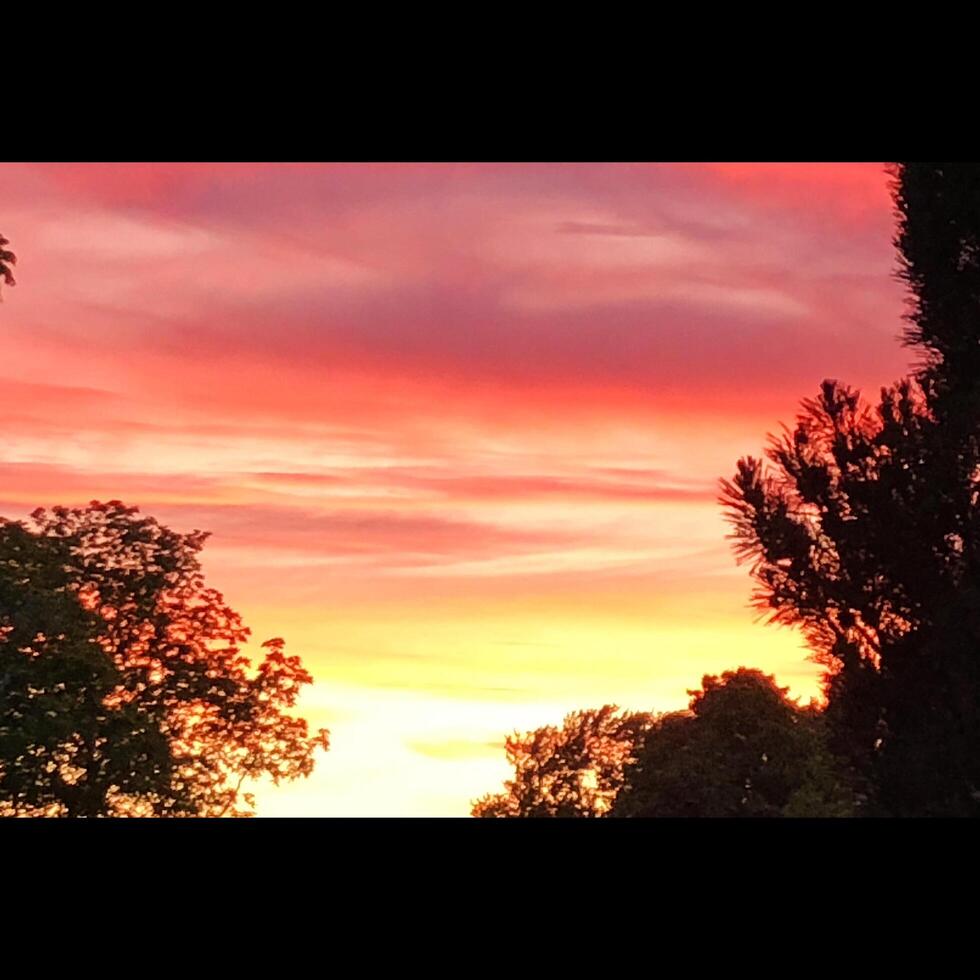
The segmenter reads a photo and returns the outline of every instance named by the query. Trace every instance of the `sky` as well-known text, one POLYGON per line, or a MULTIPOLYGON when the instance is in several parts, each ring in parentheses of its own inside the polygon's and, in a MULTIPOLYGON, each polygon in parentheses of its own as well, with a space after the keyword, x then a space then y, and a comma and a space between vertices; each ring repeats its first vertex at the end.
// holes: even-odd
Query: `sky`
POLYGON ((560 722, 568 711, 611 703, 634 710, 676 710, 705 675, 745 665, 771 672, 803 700, 818 692, 818 673, 797 633, 764 625, 749 605, 750 578, 734 559, 716 496, 741 455, 755 454, 825 378, 838 378, 871 393, 905 373, 912 359, 898 343, 905 293, 896 278, 889 179, 882 164, 168 164, 0 165, 0 229, 18 256, 16 288, 4 288, 0 317, 0 515, 21 519, 36 507, 120 498, 180 531, 212 531, 203 555, 205 575, 253 630, 252 655, 265 639, 280 635, 316 678, 299 703, 304 718, 331 731, 331 747, 308 780, 257 790, 259 816, 466 816, 475 798, 503 788, 506 734, 560 722))

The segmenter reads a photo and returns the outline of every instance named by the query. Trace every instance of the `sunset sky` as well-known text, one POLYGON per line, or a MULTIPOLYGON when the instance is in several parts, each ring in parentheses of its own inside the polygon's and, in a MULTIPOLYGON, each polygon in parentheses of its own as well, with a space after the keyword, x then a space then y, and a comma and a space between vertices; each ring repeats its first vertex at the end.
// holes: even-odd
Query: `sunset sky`
POLYGON ((0 165, 0 229, 18 256, 16 288, 4 288, 0 316, 0 515, 21 519, 37 506, 119 498, 177 529, 214 532, 203 555, 206 575, 253 629, 253 646, 279 635, 317 679, 300 702, 303 716, 330 729, 332 745, 308 780, 257 792, 259 816, 460 816, 509 775, 502 743, 506 733, 559 722, 567 711, 610 703, 634 709, 679 709, 703 675, 742 665, 770 670, 798 696, 815 695, 817 673, 796 633, 762 625, 748 605, 751 580, 735 563, 716 498, 718 483, 829 376, 875 392, 905 371, 911 357, 898 344, 904 293, 896 279, 888 178, 881 164, 541 165, 17 165, 0 165))

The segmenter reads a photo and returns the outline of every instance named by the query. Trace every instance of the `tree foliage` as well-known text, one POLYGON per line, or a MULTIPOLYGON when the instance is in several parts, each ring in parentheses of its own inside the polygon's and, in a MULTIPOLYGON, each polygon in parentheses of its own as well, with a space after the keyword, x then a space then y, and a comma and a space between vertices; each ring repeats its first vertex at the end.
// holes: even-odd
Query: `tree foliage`
POLYGON ((567 715, 561 728, 548 726, 506 739, 507 757, 516 772, 502 793, 485 796, 473 805, 474 817, 633 817, 830 816, 851 815, 855 810, 854 788, 846 765, 828 750, 822 713, 816 705, 799 706, 769 675, 742 668, 719 677, 705 676, 700 690, 692 691, 688 710, 656 716, 649 713, 619 713, 614 705, 567 715))
POLYGON ((575 712, 567 715, 561 728, 546 726, 525 734, 514 733, 505 742, 508 761, 514 766, 514 778, 506 783, 502 793, 485 796, 473 804, 472 815, 478 817, 599 817, 607 812, 622 784, 624 768, 631 760, 644 731, 654 722, 652 716, 644 713, 620 713, 616 706, 606 705, 601 708, 575 712))
POLYGON ((27 523, 0 519, 0 813, 84 816, 113 815, 196 816, 249 815, 254 800, 241 790, 246 780, 267 776, 276 782, 310 775, 316 748, 328 748, 328 732, 309 733, 306 721, 287 712, 311 678, 296 656, 287 656, 279 638, 264 643, 265 656, 255 669, 240 649, 250 633, 219 592, 206 586, 198 557, 208 534, 179 534, 117 501, 75 509, 36 510, 27 523))
POLYGON ((0 235, 0 277, 7 286, 14 286, 16 283, 11 269, 16 263, 16 257, 14 253, 5 248, 10 243, 4 236, 0 235))
POLYGON ((774 678, 755 670, 743 668, 716 676, 704 676, 701 689, 692 692, 688 711, 664 715, 649 729, 633 763, 625 770, 625 783, 610 814, 617 817, 740 817, 841 816, 853 813, 853 792, 844 766, 827 750, 820 709, 813 704, 802 707, 788 696, 788 689, 778 687, 774 678))
POLYGON ((913 291, 904 339, 921 357, 914 375, 884 389, 872 407, 844 384, 825 380, 817 398, 805 402, 795 428, 771 440, 765 460, 742 458, 733 481, 723 481, 722 491, 740 559, 749 561, 757 586, 753 601, 777 622, 802 627, 817 660, 826 667, 827 719, 837 748, 847 753, 882 812, 905 814, 976 814, 980 785, 980 383, 980 169, 976 165, 908 164, 896 168, 894 190, 899 223, 900 274, 913 291))

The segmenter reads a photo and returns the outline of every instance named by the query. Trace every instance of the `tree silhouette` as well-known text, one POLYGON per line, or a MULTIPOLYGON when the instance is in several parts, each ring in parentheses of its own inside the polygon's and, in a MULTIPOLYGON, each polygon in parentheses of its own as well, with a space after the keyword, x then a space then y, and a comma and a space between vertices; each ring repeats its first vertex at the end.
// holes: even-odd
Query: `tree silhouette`
POLYGON ((843 816, 853 813, 854 795, 845 768, 826 748, 821 711, 814 705, 802 707, 787 696, 787 689, 777 687, 774 677, 741 667, 720 677, 704 676, 701 690, 691 692, 690 710, 661 716, 645 734, 644 743, 624 775, 625 782, 610 813, 616 817, 736 817, 843 816))
POLYGON ((688 710, 657 716, 647 713, 619 714, 614 705, 568 714, 561 728, 550 726, 506 739, 506 751, 515 773, 502 793, 484 796, 472 806, 474 817, 627 817, 840 816, 855 813, 855 789, 847 765, 828 750, 823 714, 816 705, 799 706, 774 680, 758 671, 741 668, 718 677, 705 676, 700 690, 692 692, 688 710))
POLYGON ((0 235, 0 277, 7 286, 14 286, 16 283, 10 267, 16 264, 16 257, 13 252, 6 250, 5 246, 10 243, 4 236, 0 235))
POLYGON ((472 815, 478 817, 600 817, 608 811, 622 783, 624 767, 628 764, 643 733, 653 722, 652 716, 642 713, 620 713, 615 706, 607 705, 601 708, 575 712, 566 716, 562 727, 546 726, 523 735, 516 733, 505 740, 507 756, 515 771, 514 779, 506 782, 504 792, 485 796, 473 804, 472 815))
POLYGON ((883 389, 875 406, 864 405, 857 392, 835 381, 824 381, 817 399, 805 401, 795 428, 770 441, 767 459, 741 458, 733 481, 722 481, 722 501, 732 522, 738 557, 750 561, 757 586, 753 599, 776 622, 801 626, 818 661, 826 667, 827 718, 835 748, 847 754, 881 812, 899 814, 976 814, 980 797, 980 511, 980 169, 976 165, 904 164, 894 169, 901 275, 913 290, 904 342, 918 351, 921 361, 913 376, 883 389))
POLYGON ((285 656, 281 639, 267 641, 263 660, 255 670, 239 649, 250 633, 218 592, 205 586, 198 556, 208 534, 179 534, 117 501, 75 509, 36 510, 27 523, 0 519, 0 813, 82 816, 116 815, 193 816, 250 815, 254 800, 241 790, 245 780, 268 776, 276 782, 310 775, 316 748, 328 748, 328 732, 309 733, 306 721, 288 714, 301 688, 312 680, 296 656, 285 656))

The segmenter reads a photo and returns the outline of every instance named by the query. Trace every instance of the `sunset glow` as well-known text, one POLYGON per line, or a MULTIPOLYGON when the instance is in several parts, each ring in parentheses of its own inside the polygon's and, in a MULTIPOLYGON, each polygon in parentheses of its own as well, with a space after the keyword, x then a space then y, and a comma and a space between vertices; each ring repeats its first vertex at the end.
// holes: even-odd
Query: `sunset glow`
POLYGON ((206 575, 252 628, 254 654, 263 640, 280 635, 316 678, 299 705, 313 727, 329 727, 332 745, 309 779, 256 791, 260 816, 460 816, 509 775, 502 742, 509 732, 559 722, 567 711, 610 703, 637 710, 676 710, 704 675, 743 665, 770 671, 804 699, 817 692, 817 674, 797 633, 763 626, 748 603, 752 583, 734 561, 717 498, 719 482, 829 376, 875 392, 907 370, 910 355, 898 345, 904 291, 894 278, 893 219, 886 172, 880 164, 596 165, 6 165, 0 168, 0 230, 17 246, 17 283, 0 305, 0 515, 20 519, 36 507, 119 498, 177 529, 213 532, 203 556, 206 575))

